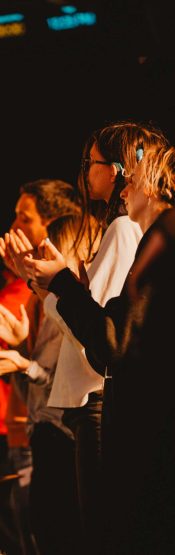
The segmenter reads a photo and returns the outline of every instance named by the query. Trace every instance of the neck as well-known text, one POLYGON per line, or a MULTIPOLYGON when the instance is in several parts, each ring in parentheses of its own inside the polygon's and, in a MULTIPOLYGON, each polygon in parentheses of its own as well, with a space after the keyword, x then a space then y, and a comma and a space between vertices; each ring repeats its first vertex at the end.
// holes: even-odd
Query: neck
POLYGON ((154 200, 153 202, 152 198, 147 210, 141 215, 140 219, 139 224, 143 233, 144 234, 147 230, 156 220, 163 211, 168 208, 172 208, 170 207, 172 206, 165 202, 158 202, 154 200))

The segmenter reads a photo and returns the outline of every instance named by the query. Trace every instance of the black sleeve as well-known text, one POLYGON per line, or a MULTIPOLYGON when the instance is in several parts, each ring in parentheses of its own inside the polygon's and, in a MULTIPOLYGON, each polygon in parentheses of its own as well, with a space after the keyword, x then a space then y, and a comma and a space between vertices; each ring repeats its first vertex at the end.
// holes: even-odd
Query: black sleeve
POLYGON ((49 286, 49 290, 61 298, 57 301, 57 309, 59 313, 70 328, 77 339, 82 343, 86 350, 87 357, 90 363, 98 373, 104 375, 106 366, 110 364, 111 348, 110 343, 111 329, 113 334, 113 325, 110 321, 110 309, 108 312, 108 302, 104 309, 96 302, 92 298, 81 283, 76 279, 69 269, 66 268, 58 273, 51 282, 49 286))

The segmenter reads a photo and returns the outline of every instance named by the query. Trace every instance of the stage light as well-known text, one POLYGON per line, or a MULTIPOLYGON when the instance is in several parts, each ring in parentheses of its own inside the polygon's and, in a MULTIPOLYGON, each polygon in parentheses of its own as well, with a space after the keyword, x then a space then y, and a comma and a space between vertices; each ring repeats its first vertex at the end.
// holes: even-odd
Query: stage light
POLYGON ((26 31, 26 27, 24 23, 14 23, 10 24, 6 24, 4 25, 0 24, 0 38, 16 37, 25 35, 26 31))
POLYGON ((71 29, 83 26, 91 26, 96 25, 97 21, 97 17, 95 13, 93 12, 78 12, 70 14, 66 14, 62 16, 53 16, 46 19, 49 28, 53 31, 59 31, 71 29))
POLYGON ((13 13, 9 14, 6 14, 0 15, 0 39, 4 38, 21 36, 25 34, 26 32, 26 26, 24 22, 24 15, 20 13, 13 13))
POLYGON ((6 24, 20 22, 24 20, 24 15, 20 13, 14 13, 10 14, 0 15, 0 25, 2 24, 6 24))
POLYGON ((78 10, 77 9, 75 6, 69 5, 70 6, 66 5, 68 6, 62 6, 60 7, 60 11, 65 14, 69 14, 69 15, 74 13, 78 10))

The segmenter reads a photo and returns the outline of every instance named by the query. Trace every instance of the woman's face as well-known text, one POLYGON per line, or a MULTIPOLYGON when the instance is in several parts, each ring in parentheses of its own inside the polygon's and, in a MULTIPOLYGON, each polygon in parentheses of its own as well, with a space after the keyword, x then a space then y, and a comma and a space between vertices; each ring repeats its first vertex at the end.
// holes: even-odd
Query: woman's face
POLYGON ((121 197, 124 201, 129 217, 133 220, 139 223, 148 208, 148 195, 146 194, 145 187, 144 165, 143 162, 139 162, 136 167, 134 172, 131 176, 126 179, 126 185, 121 193, 121 197))
POLYGON ((97 163, 100 162, 105 162, 105 160, 98 150, 96 144, 94 143, 91 148, 90 153, 90 161, 87 179, 88 181, 88 187, 90 198, 94 200, 98 200, 103 199, 108 203, 115 186, 115 182, 114 177, 113 168, 112 164, 108 165, 97 163))

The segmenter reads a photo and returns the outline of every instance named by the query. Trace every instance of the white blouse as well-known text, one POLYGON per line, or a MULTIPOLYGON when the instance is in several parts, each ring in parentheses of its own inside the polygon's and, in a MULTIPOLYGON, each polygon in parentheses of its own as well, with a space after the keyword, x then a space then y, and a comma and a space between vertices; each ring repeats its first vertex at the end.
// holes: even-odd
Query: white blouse
MULTIPOLYGON (((74 336, 56 309, 57 299, 55 295, 51 293, 44 299, 44 307, 45 313, 55 319, 64 333, 52 387, 48 402, 48 406, 69 408, 82 406, 87 403, 89 393, 103 388, 104 380, 90 365, 87 361, 84 348, 74 336)), ((120 295, 125 279, 134 260, 136 250, 142 235, 139 225, 131 221, 128 216, 122 216, 114 220, 110 225, 104 235, 100 245, 99 250, 87 272, 89 280, 92 297, 103 307, 111 297, 120 295)))

